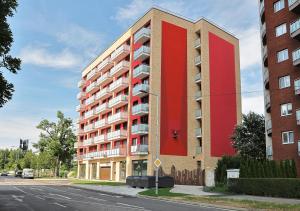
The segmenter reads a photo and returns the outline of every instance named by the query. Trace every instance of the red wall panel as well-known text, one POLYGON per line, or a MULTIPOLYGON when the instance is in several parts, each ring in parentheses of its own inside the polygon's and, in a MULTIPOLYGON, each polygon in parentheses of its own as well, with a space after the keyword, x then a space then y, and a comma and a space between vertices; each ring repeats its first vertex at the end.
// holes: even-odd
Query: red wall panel
POLYGON ((232 146, 230 137, 231 137, 235 126, 237 123, 237 115, 236 92, 235 62, 235 54, 234 45, 228 42, 212 33, 209 33, 209 45, 210 79, 210 117, 211 121, 210 125, 211 129, 211 156, 218 157, 225 155, 234 155, 235 151, 232 146))
POLYGON ((164 155, 170 155, 187 156, 187 30, 183 28, 163 21, 162 26, 161 75, 161 117, 160 140, 160 153, 164 155), (177 138, 174 137, 174 132, 177 131, 177 138))

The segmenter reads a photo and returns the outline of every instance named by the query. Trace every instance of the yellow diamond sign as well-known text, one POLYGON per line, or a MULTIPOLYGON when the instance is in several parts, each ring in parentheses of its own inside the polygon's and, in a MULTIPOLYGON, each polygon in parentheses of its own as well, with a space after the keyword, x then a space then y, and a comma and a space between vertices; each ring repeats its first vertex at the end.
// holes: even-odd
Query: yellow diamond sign
POLYGON ((161 165, 161 161, 157 158, 154 162, 154 164, 157 168, 161 165))

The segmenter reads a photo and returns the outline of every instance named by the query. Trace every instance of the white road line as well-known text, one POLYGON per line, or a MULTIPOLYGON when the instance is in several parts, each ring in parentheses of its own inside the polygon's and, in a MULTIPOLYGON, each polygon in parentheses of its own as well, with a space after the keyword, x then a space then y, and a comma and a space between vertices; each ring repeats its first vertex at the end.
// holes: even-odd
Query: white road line
POLYGON ((23 200, 24 196, 20 196, 12 195, 12 196, 16 201, 23 202, 23 200))
POLYGON ((56 202, 54 203, 52 204, 54 204, 61 207, 66 208, 66 206, 58 203, 56 202))
POLYGON ((41 197, 41 196, 36 195, 34 197, 38 198, 39 199, 44 200, 46 199, 41 197))
POLYGON ((58 194, 49 193, 49 195, 52 195, 57 196, 67 199, 71 200, 70 199, 72 198, 69 198, 69 197, 58 194))
POLYGON ((143 207, 137 206, 124 203, 116 203, 116 204, 129 207, 140 209, 146 209, 143 207))
POLYGON ((44 191, 42 189, 34 187, 29 188, 32 190, 44 191))
POLYGON ((15 186, 13 187, 23 193, 28 194, 26 192, 19 188, 15 186))
POLYGON ((100 201, 107 201, 107 200, 93 197, 89 197, 87 198, 92 199, 100 201))

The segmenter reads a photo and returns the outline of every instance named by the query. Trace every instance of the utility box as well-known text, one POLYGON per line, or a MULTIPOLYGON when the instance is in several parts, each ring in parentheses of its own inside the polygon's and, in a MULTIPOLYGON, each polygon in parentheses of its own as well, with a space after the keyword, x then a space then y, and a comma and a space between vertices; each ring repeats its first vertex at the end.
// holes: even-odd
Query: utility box
POLYGON ((239 178, 240 170, 241 169, 228 169, 227 172, 227 179, 232 178, 239 178))

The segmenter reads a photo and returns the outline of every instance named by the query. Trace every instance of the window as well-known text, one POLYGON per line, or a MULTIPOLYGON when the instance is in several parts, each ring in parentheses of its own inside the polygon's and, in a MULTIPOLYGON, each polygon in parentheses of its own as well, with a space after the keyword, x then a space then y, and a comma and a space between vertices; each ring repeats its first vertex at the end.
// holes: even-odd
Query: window
POLYGON ((284 0, 280 0, 274 3, 274 11, 275 13, 283 9, 284 9, 285 5, 285 4, 284 0))
POLYGON ((298 79, 294 81, 294 86, 296 94, 297 94, 300 89, 300 79, 298 79))
POLYGON ((299 120, 300 122, 300 110, 297 110, 296 113, 296 115, 297 125, 299 120))
POLYGON ((136 160, 132 161, 133 172, 133 176, 147 176, 147 160, 136 160))
POLYGON ((281 107, 281 116, 287 116, 292 114, 292 104, 290 103, 286 103, 288 104, 282 104, 281 107))
POLYGON ((284 77, 280 77, 279 80, 279 88, 282 89, 286 88, 291 86, 290 81, 290 76, 282 76, 284 77))
POLYGON ((286 33, 287 31, 286 24, 282 24, 282 25, 277 26, 275 30, 276 32, 276 37, 278 37, 286 33))
POLYGON ((285 132, 282 132, 282 143, 285 144, 290 144, 294 143, 294 135, 293 131, 289 131, 285 132))
POLYGON ((132 141, 132 146, 136 146, 137 144, 137 138, 133 138, 132 141))
POLYGON ((281 62, 282 62, 288 59, 289 58, 288 55, 288 49, 284 49, 284 50, 277 52, 277 59, 278 63, 281 62))

